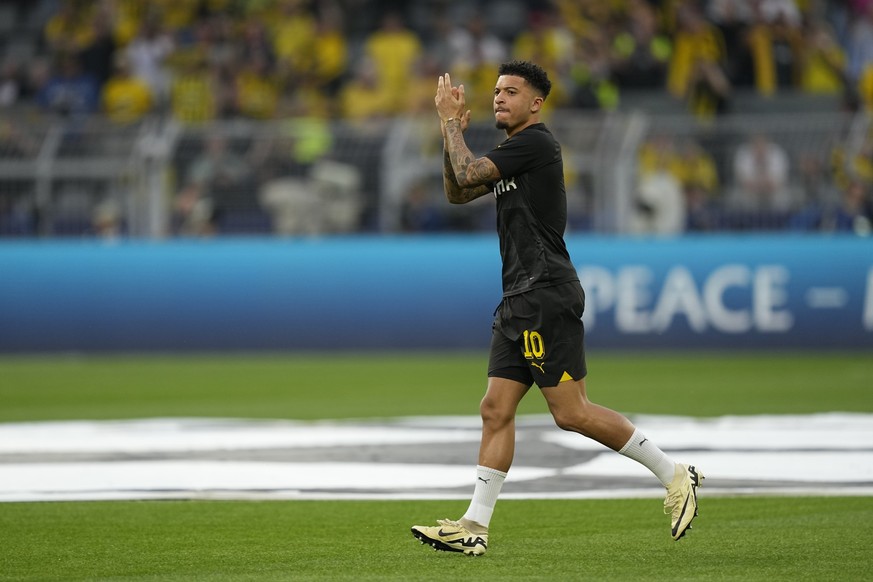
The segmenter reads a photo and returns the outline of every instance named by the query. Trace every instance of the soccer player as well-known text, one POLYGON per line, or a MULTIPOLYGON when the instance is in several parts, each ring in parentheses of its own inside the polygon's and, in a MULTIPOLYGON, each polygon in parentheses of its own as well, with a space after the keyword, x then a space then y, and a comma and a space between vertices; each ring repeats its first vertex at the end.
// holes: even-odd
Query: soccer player
POLYGON ((467 512, 458 520, 439 520, 436 526, 412 526, 413 536, 439 550, 481 555, 487 550, 489 523, 503 483, 513 459, 515 443, 515 418, 519 402, 536 382, 558 427, 593 439, 649 468, 667 489, 664 511, 672 514, 671 536, 678 541, 687 531, 697 513, 696 490, 704 476, 691 466, 674 462, 620 413, 590 402, 586 395, 583 314, 585 295, 563 239, 567 215, 561 147, 540 119, 541 110, 552 86, 545 71, 537 65, 523 60, 501 64, 492 100, 497 128, 506 131, 507 139, 484 156, 477 158, 466 145, 463 134, 470 122, 463 85, 453 88, 449 74, 439 77, 435 101, 444 139, 444 188, 449 203, 464 204, 487 194, 495 195, 502 270, 503 298, 493 321, 486 393, 481 402, 482 431, 474 493, 467 512))

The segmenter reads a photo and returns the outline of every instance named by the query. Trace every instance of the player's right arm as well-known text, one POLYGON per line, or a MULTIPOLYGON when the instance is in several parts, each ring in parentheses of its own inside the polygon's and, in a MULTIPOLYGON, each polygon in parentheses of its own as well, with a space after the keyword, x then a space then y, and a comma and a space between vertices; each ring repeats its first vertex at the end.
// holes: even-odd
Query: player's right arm
POLYGON ((441 121, 441 129, 444 140, 444 156, 443 173, 445 194, 449 202, 455 204, 465 204, 490 192, 489 183, 500 179, 499 172, 492 162, 486 158, 476 159, 464 141, 463 133, 469 123, 470 111, 465 108, 465 97, 463 85, 452 87, 450 77, 447 73, 439 77, 435 105, 441 121))
POLYGON ((452 165, 451 158, 447 147, 444 151, 443 178, 445 193, 448 201, 453 204, 463 204, 476 199, 490 192, 490 189, 485 185, 462 188, 459 183, 452 165))

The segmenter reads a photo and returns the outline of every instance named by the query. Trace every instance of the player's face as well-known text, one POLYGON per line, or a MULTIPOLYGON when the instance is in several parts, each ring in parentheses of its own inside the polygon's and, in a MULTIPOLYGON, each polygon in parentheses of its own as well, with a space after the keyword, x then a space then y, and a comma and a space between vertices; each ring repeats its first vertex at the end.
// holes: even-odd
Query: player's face
POLYGON ((541 100, 534 92, 531 86, 521 77, 509 75, 503 75, 498 78, 494 91, 494 98, 493 105, 495 117, 496 127, 506 131, 511 134, 515 128, 525 125, 533 114, 538 111, 541 100))

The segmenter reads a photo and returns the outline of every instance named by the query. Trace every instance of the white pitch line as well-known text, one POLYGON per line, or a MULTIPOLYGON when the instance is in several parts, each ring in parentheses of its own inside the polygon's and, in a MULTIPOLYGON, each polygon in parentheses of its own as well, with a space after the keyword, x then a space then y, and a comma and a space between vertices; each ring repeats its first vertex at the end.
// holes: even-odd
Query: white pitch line
MULTIPOLYGON (((435 499, 468 498, 475 478, 473 466, 427 462, 427 451, 462 448, 476 451, 479 419, 453 417, 367 422, 314 423, 223 419, 152 419, 131 421, 23 423, 0 424, 0 452, 9 459, 0 463, 0 501, 123 499, 435 499), (295 462, 245 460, 243 451, 269 451, 364 446, 385 447, 384 462, 295 462), (421 462, 413 464, 391 461, 391 446, 421 445, 421 462), (65 455, 78 455, 83 461, 57 461, 65 455), (220 453, 234 452, 233 459, 222 460, 220 453)), ((806 416, 762 416, 704 419, 646 416, 633 418, 643 431, 679 461, 695 463, 708 476, 703 488, 708 495, 769 494, 868 495, 873 493, 873 414, 823 414, 806 416)), ((598 498, 663 496, 663 489, 615 487, 622 479, 639 483, 650 476, 644 468, 581 437, 557 430, 543 417, 519 419, 520 440, 540 439, 567 449, 567 466, 555 468, 513 466, 503 498, 598 498), (603 485, 577 491, 558 491, 542 486, 555 478, 571 477, 603 485), (600 452, 583 463, 577 463, 579 449, 600 452)))

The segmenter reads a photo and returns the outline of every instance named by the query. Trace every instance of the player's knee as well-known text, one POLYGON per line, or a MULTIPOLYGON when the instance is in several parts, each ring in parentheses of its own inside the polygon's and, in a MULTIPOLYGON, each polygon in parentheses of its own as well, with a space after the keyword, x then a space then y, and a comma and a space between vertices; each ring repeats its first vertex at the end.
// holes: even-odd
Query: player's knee
POLYGON ((515 415, 515 410, 492 398, 486 395, 480 403, 480 413, 483 423, 495 425, 502 425, 512 421, 515 415))
POLYGON ((576 416, 564 414, 553 414, 554 421, 557 427, 564 431, 579 432, 581 424, 576 416))
POLYGON ((585 407, 571 409, 551 410, 554 421, 557 427, 563 430, 585 434, 589 421, 589 417, 585 407))

